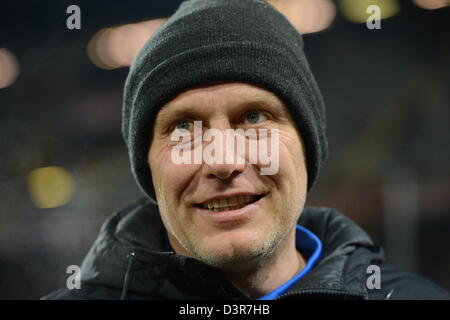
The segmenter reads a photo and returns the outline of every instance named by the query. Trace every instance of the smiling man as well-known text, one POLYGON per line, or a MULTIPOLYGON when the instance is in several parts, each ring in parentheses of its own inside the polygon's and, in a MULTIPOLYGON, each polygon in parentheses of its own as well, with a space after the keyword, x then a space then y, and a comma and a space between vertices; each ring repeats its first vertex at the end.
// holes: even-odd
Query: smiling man
POLYGON ((306 60, 301 36, 273 6, 263 0, 191 0, 183 3, 177 11, 146 44, 131 67, 125 88, 123 120, 123 132, 130 157, 133 175, 147 197, 110 216, 81 266, 81 290, 63 289, 49 295, 47 299, 411 299, 447 299, 449 294, 432 283, 418 276, 398 271, 385 263, 382 249, 361 229, 334 209, 304 207, 307 194, 318 177, 321 165, 327 155, 327 142, 325 134, 325 110, 320 92, 306 60), (263 172, 271 165, 274 170, 263 172))
MULTIPOLYGON (((288 111, 279 98, 269 91, 244 83, 224 83, 187 90, 163 107, 156 118, 153 137, 148 158, 162 219, 167 230, 170 243, 175 252, 192 257, 223 270, 235 284, 257 297, 274 289, 290 279, 305 267, 305 260, 295 247, 295 225, 303 208, 307 186, 307 172, 302 142, 288 111), (248 159, 249 154, 253 149, 243 153, 244 161, 239 164, 236 157, 227 163, 219 161, 209 164, 205 163, 177 165, 171 160, 174 143, 171 138, 172 131, 183 130, 194 137, 194 118, 205 127, 222 131, 229 130, 277 130, 279 137, 277 144, 279 156, 279 171, 273 175, 261 175, 260 162, 250 165, 248 159)), ((224 147, 226 156, 229 148, 224 147)))

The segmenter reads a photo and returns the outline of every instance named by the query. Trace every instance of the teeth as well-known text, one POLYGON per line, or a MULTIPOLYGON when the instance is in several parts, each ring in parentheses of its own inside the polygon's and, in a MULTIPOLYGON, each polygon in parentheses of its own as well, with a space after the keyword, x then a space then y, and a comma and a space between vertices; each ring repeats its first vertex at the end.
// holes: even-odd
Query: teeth
POLYGON ((231 197, 229 198, 210 201, 202 204, 203 208, 214 211, 220 211, 233 209, 237 209, 249 203, 250 203, 253 198, 253 197, 249 195, 245 195, 243 196, 231 197))

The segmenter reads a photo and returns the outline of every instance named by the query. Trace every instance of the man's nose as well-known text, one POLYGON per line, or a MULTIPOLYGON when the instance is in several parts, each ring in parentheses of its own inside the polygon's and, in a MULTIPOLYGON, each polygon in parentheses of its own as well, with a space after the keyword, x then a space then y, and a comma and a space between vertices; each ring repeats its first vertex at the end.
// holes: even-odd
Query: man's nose
MULTIPOLYGON (((221 139, 221 143, 215 143, 216 151, 214 161, 204 162, 206 174, 208 178, 217 178, 221 180, 227 180, 232 178, 244 171, 246 162, 245 158, 246 150, 238 150, 237 140, 236 142, 233 134, 229 134, 233 132, 226 130, 233 130, 229 123, 226 121, 222 121, 210 127, 216 130, 215 131, 214 139, 221 139), (221 152, 223 156, 218 156, 221 152), (219 136, 216 135, 220 132, 219 136)), ((210 142, 214 144, 214 141, 210 142)))
POLYGON ((234 164, 221 163, 223 164, 216 163, 212 163, 214 164, 206 164, 206 173, 208 178, 217 178, 221 180, 228 180, 233 178, 244 171, 245 163, 243 164, 233 163, 234 164))

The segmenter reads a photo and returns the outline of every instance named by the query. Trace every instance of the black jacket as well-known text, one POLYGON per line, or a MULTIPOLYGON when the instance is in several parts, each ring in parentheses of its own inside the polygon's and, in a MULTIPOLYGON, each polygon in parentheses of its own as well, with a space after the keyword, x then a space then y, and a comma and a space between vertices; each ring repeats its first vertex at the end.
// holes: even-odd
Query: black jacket
MULTIPOLYGON (((42 298, 45 299, 248 299, 245 295, 222 276, 218 269, 209 266, 195 259, 182 256, 164 250, 164 227, 161 221, 157 205, 149 199, 142 200, 114 214, 105 222, 97 239, 82 263, 81 270, 81 289, 61 289, 42 298)), ((316 266, 307 275, 292 286, 280 299, 449 299, 448 293, 431 282, 416 275, 398 271, 384 263, 384 256, 381 248, 358 226, 335 210, 328 208, 314 208, 306 207, 298 222, 317 235, 323 243, 323 253, 316 266), (368 290, 366 283, 369 275, 367 267, 374 264, 381 267, 381 288, 368 290)))

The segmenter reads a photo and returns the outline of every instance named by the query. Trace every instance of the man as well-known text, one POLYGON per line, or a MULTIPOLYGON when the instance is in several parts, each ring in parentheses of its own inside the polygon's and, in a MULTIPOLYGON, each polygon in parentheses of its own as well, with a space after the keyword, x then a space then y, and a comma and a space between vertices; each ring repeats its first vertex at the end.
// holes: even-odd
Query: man
POLYGON ((304 55, 302 37, 274 7, 262 0, 193 0, 184 3, 148 42, 132 65, 125 88, 123 130, 136 180, 148 197, 116 213, 107 220, 81 268, 81 290, 62 289, 46 297, 50 299, 377 299, 447 299, 449 294, 432 283, 415 275, 400 272, 385 264, 382 250, 361 228, 331 208, 304 208, 307 192, 312 188, 327 154, 327 142, 325 134, 325 112, 321 95, 304 55), (368 270, 381 270, 379 281, 368 279, 368 270))

